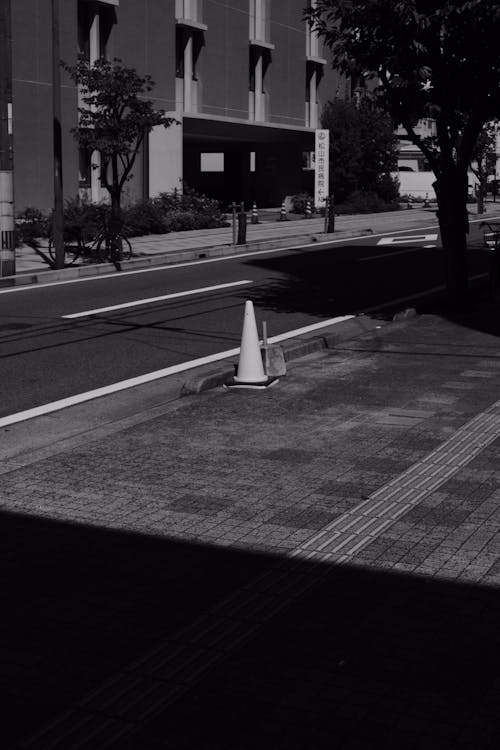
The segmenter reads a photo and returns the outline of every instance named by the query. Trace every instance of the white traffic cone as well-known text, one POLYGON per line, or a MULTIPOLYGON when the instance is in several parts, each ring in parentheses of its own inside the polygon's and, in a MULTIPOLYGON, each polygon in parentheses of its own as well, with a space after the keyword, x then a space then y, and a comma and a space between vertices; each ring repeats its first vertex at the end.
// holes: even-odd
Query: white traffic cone
POLYGON ((264 368, 260 347, 256 322, 252 301, 245 301, 245 309, 241 340, 239 361, 237 369, 237 373, 231 383, 226 384, 226 387, 247 388, 265 388, 273 383, 277 382, 276 378, 271 378, 266 375, 264 368))
POLYGON ((234 379, 235 383, 258 384, 265 383, 268 379, 265 373, 261 355, 256 322, 252 301, 249 300, 245 302, 245 308, 240 350, 240 354, 237 373, 234 379))

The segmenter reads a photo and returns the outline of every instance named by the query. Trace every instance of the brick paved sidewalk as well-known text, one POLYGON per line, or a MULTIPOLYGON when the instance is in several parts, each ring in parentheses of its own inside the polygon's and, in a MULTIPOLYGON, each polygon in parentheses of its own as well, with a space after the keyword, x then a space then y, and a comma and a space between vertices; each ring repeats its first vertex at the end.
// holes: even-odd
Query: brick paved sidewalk
POLYGON ((2 582, 6 613, 1 650, 5 746, 20 748, 221 749, 410 748, 495 748, 499 740, 500 608, 500 325, 497 311, 481 308, 454 320, 431 315, 385 327, 292 365, 286 378, 266 393, 213 391, 166 406, 165 414, 101 440, 74 447, 54 446, 53 456, 2 475, 3 539, 2 582), (53 725, 34 737, 34 732, 53 719, 53 725))

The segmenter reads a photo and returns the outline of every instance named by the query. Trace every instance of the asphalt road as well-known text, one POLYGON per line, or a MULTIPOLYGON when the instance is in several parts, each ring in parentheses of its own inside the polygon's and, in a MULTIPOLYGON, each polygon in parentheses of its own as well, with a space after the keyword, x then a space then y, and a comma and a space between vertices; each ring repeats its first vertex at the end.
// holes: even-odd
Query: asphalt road
MULTIPOLYGON (((3 392, 9 395, 0 406, 0 418, 154 371, 239 347, 244 301, 252 298, 259 326, 265 319, 269 337, 342 315, 384 306, 395 310, 411 303, 412 296, 444 284, 443 256, 436 230, 412 231, 384 238, 355 239, 295 249, 256 253, 236 258, 201 262, 55 284, 0 291, 0 352, 3 392)), ((471 276, 487 269, 487 254, 472 251, 470 265, 471 276)), ((477 226, 472 224, 471 245, 479 244, 477 226)))

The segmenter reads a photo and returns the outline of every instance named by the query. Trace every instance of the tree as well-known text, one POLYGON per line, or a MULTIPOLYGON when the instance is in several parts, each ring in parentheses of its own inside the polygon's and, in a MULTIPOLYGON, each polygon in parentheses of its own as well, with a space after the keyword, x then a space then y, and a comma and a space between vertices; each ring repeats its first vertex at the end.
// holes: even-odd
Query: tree
POLYGON ((478 203, 478 213, 484 213, 484 202, 487 191, 488 176, 491 172, 495 173, 495 167, 492 171, 493 161, 496 161, 495 147, 496 143, 496 125, 490 121, 485 126, 479 135, 471 156, 470 168, 477 178, 479 184, 477 197, 478 203))
POLYGON ((81 100, 84 106, 79 107, 79 125, 71 130, 79 145, 90 153, 97 151, 100 155, 100 179, 111 197, 111 217, 117 224, 121 225, 121 195, 126 182, 131 178, 133 166, 146 134, 155 126, 169 127, 176 119, 166 116, 164 110, 155 110, 152 102, 144 96, 155 87, 150 75, 140 76, 135 69, 124 66, 121 60, 115 57, 112 61, 101 58, 91 64, 81 56, 75 66, 63 65, 73 81, 79 86, 81 100))
POLYGON ((385 201, 394 201, 399 193, 397 183, 390 175, 397 167, 397 140, 390 118, 371 104, 367 98, 363 98, 359 104, 339 99, 328 102, 322 113, 322 127, 330 130, 330 177, 337 204, 341 202, 354 192, 359 191, 376 194, 385 201))
POLYGON ((466 235, 468 231, 467 198, 467 171, 477 139, 486 122, 500 116, 500 57, 497 52, 500 35, 500 4, 485 0, 317 0, 305 13, 331 50, 334 66, 349 76, 361 76, 372 88, 378 106, 391 115, 395 125, 404 126, 410 140, 423 152, 436 178, 434 185, 438 202, 438 215, 446 263, 446 281, 450 300, 458 304, 466 297, 468 283, 466 235), (421 118, 432 118, 436 124, 436 136, 420 137, 415 130, 415 125, 421 118))

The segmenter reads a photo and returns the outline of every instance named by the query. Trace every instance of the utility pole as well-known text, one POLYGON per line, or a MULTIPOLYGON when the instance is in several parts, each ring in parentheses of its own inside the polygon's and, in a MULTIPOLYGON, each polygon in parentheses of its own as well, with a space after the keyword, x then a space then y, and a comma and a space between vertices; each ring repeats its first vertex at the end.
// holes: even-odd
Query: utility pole
POLYGON ((15 238, 13 180, 13 157, 12 153, 10 119, 12 103, 12 45, 10 0, 0 0, 0 277, 15 275, 15 238))
POLYGON ((55 251, 55 267, 59 269, 64 267, 64 261, 65 257, 63 233, 64 229, 63 202, 62 157, 61 98, 60 55, 59 40, 59 0, 51 0, 52 8, 52 82, 53 104, 53 161, 54 183, 53 239, 55 251))

